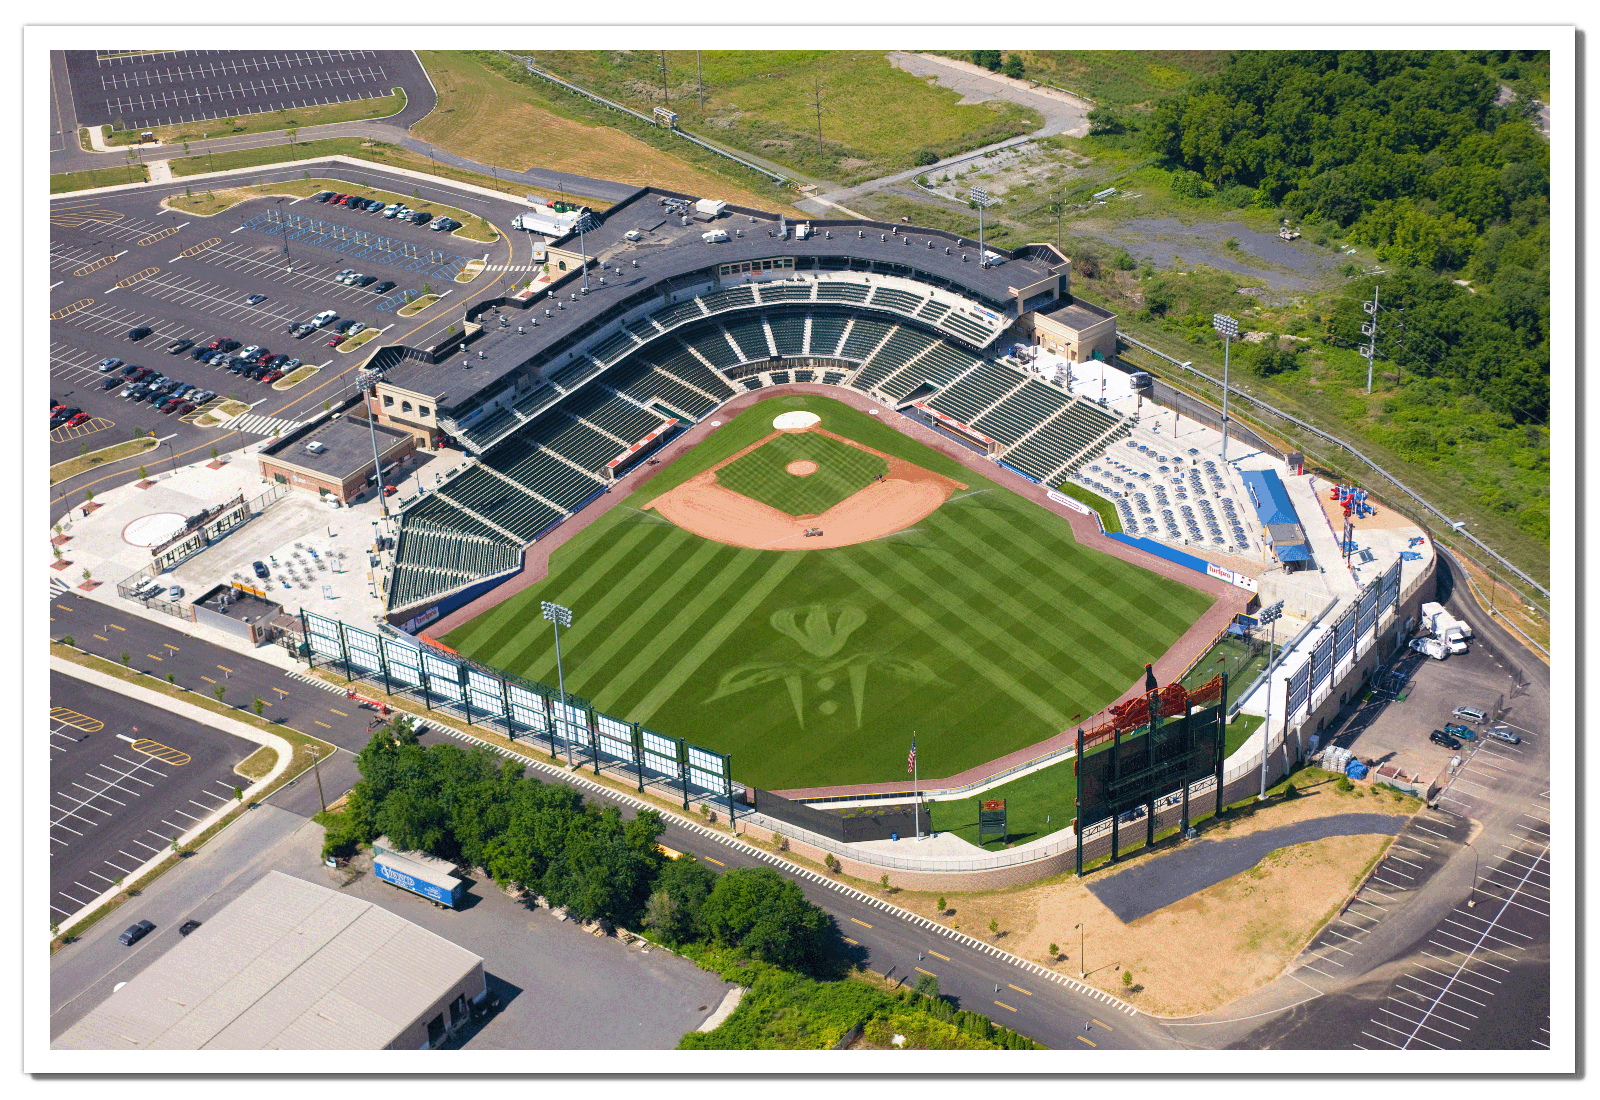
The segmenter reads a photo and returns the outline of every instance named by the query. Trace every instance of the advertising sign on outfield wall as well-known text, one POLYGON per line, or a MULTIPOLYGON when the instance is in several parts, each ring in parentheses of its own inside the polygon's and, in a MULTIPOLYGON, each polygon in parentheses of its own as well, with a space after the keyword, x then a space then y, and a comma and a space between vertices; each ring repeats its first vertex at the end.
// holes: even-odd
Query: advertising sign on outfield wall
POLYGON ((1255 579, 1223 568, 1212 563, 1207 563, 1207 570, 1208 575, 1236 586, 1254 592, 1258 590, 1258 584, 1255 579))
POLYGON ((1053 490, 1047 490, 1048 498, 1057 503, 1067 507, 1084 515, 1090 515, 1094 514, 1092 510, 1082 503, 1072 498, 1053 490))

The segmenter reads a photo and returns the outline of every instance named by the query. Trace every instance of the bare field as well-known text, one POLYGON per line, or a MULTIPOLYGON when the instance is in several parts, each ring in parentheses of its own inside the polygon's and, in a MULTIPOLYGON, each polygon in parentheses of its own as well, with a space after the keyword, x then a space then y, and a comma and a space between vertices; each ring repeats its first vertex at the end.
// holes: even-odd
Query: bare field
POLYGON ((472 159, 524 172, 534 166, 645 186, 654 185, 690 194, 716 196, 733 203, 797 213, 793 208, 776 203, 771 193, 758 194, 615 129, 566 118, 539 106, 525 89, 489 71, 470 58, 446 51, 423 51, 418 54, 437 87, 440 105, 410 131, 418 138, 472 159))

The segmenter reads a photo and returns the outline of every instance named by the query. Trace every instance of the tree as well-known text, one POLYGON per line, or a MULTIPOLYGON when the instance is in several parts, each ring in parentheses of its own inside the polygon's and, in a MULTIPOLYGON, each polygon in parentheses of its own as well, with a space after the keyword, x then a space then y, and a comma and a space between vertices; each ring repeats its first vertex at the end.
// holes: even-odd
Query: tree
POLYGON ((992 918, 988 926, 989 930, 992 935, 998 935, 999 929, 997 918, 992 918))
POLYGON ((139 468, 139 475, 142 480, 148 479, 148 473, 146 467, 142 464, 139 468))
POLYGON ((166 679, 169 684, 175 683, 175 674, 169 671, 166 675, 166 679))
POLYGON ((942 916, 947 910, 946 898, 942 895, 938 897, 936 904, 938 911, 942 916))
POLYGON ((260 696, 254 696, 252 700, 251 707, 253 711, 257 716, 261 716, 263 713, 265 702, 260 696))
POLYGON ((823 937, 830 920, 821 909, 806 900, 795 881, 784 879, 769 867, 732 869, 720 876, 700 912, 711 937, 721 945, 744 947, 760 959, 778 966, 795 967, 817 958, 823 949, 823 937))
POLYGON ((92 489, 85 489, 85 499, 86 503, 92 503, 94 497, 94 493, 92 489))
POLYGON ((1125 130, 1124 124, 1111 109, 1101 106, 1093 108, 1086 116, 1091 125, 1090 135, 1122 134, 1125 130))
POLYGON ((219 456, 219 451, 217 447, 213 446, 210 450, 211 459, 216 460, 219 456))
POLYGON ((991 71, 999 70, 1002 60, 1000 51, 986 50, 975 50, 970 52, 974 63, 991 71))
POLYGON ((286 144, 293 144, 298 133, 299 127, 291 127, 286 130, 286 144))
POLYGON ((120 654, 122 664, 126 667, 130 665, 130 654, 125 651, 120 654))
POLYGON ((665 861, 655 881, 655 887, 646 906, 645 925, 654 929, 670 944, 689 942, 703 937, 708 933, 702 918, 702 910, 717 881, 717 876, 704 864, 688 854, 677 859, 665 861))
POLYGON ((1059 955, 1059 946, 1053 942, 1048 945, 1049 954, 1053 959, 1059 955))
POLYGON ((1002 69, 1003 73, 1008 77, 1020 79, 1024 76, 1025 71, 1023 62, 1019 54, 1011 53, 1006 56, 1002 69))
POLYGON ((170 847, 173 853, 180 853, 182 849, 180 838, 180 834, 174 834, 172 838, 170 847))
POLYGON ((1125 970, 1122 975, 1122 985, 1126 988, 1133 986, 1133 977, 1130 971, 1125 970))
POLYGON ((223 699, 226 692, 226 685, 218 683, 214 688, 213 693, 219 702, 220 703, 223 699))
POLYGON ((940 992, 937 978, 931 974, 919 974, 914 989, 916 993, 934 999, 939 998, 940 992))
POLYGON ((233 788, 233 794, 236 801, 242 803, 243 795, 243 790, 238 786, 236 784, 233 788))

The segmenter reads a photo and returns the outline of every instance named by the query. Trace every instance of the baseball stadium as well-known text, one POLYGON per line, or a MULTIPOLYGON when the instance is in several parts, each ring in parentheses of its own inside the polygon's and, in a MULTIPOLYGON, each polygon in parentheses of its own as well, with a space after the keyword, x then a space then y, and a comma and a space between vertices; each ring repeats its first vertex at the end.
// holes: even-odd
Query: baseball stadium
POLYGON ((1064 357, 1091 361, 1115 351, 1115 317, 1071 297, 1069 260, 1047 244, 1000 252, 945 232, 853 220, 792 225, 771 214, 647 189, 547 245, 553 279, 467 308, 459 331, 432 348, 382 347, 368 401, 379 422, 472 456, 439 485, 402 502, 386 582, 389 621, 470 668, 585 710, 613 733, 597 742, 644 768, 654 758, 620 730, 630 727, 716 755, 735 782, 806 797, 904 791, 913 741, 921 775, 939 783, 967 781, 1062 745, 1120 701, 1142 693, 1146 663, 1167 683, 1188 669, 1252 597, 1248 591, 1142 550, 1134 539, 1103 532, 1087 469, 1133 439, 1130 419, 1007 354, 1014 339, 1058 343, 1064 357), (541 610, 550 604, 571 611, 559 637, 541 610))

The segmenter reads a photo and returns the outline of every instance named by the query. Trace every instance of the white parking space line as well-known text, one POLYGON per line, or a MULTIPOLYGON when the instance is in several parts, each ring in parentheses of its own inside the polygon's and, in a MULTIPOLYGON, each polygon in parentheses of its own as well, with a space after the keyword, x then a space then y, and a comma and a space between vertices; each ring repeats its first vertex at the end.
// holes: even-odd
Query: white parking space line
MULTIPOLYGON (((95 789, 73 780, 72 785, 91 792, 91 798, 104 798, 115 803, 120 806, 125 806, 126 804, 101 791, 97 792, 95 789)), ((139 797, 137 792, 122 791, 123 793, 130 794, 134 797, 139 797)), ((118 791, 123 788, 117 787, 118 791)))

